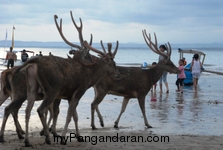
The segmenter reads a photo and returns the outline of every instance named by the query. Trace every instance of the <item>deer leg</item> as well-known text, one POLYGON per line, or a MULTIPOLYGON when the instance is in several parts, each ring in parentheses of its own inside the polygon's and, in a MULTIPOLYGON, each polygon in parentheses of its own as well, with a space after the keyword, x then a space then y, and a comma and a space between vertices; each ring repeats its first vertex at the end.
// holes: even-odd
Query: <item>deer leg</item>
MULTIPOLYGON (((49 129, 46 123, 46 116, 44 116, 44 114, 48 109, 52 102, 54 101, 55 97, 56 96, 52 96, 55 94, 51 95, 45 94, 44 100, 43 101, 37 110, 39 117, 43 126, 44 133, 45 137, 45 141, 47 144, 51 144, 49 136, 49 129)), ((50 91, 45 92, 48 93, 55 93, 57 92, 50 91)), ((56 93, 55 95, 57 95, 56 93)))
MULTIPOLYGON (((16 131, 19 139, 24 139, 23 135, 21 134, 25 134, 25 131, 23 131, 20 124, 18 120, 18 113, 19 109, 17 109, 16 109, 10 114, 12 114, 16 128, 16 131)), ((22 106, 18 107, 20 108, 22 106)))
POLYGON ((53 117, 53 125, 51 127, 51 131, 53 135, 54 136, 58 136, 56 129, 56 125, 58 117, 59 112, 60 110, 59 111, 59 107, 61 100, 62 99, 55 99, 54 103, 53 104, 53 115, 52 113, 53 117))
POLYGON ((98 106, 96 106, 96 111, 98 115, 101 126, 104 127, 104 123, 103 118, 98 108, 98 106))
POLYGON ((61 140, 61 144, 66 145, 66 141, 65 140, 64 141, 65 137, 67 130, 69 124, 71 120, 71 118, 73 115, 72 108, 71 104, 72 104, 70 100, 69 103, 69 104, 67 112, 66 122, 64 126, 64 127, 61 137, 62 137, 61 140))
POLYGON ((13 112, 14 108, 15 109, 21 108, 19 107, 22 105, 23 101, 14 100, 16 101, 12 101, 7 107, 5 107, 3 120, 2 123, 0 134, 0 142, 5 142, 4 137, 5 126, 8 118, 9 114, 13 112))
MULTIPOLYGON (((49 118, 47 124, 47 125, 49 128, 49 130, 51 130, 50 125, 51 122, 53 117, 53 104, 51 104, 48 109, 48 110, 50 113, 49 118)), ((47 117, 46 116, 46 118, 47 118, 47 117)))
POLYGON ((74 108, 73 115, 73 119, 75 123, 76 133, 76 135, 78 142, 83 142, 83 138, 80 136, 78 124, 78 115, 76 109, 77 106, 79 102, 80 98, 74 100, 72 105, 70 106, 74 106, 71 108, 74 108))
MULTIPOLYGON (((79 142, 83 141, 83 140, 80 135, 79 131, 78 122, 78 115, 76 109, 76 108, 78 104, 80 99, 85 92, 87 88, 83 86, 81 87, 77 90, 75 91, 74 95, 73 95, 71 100, 69 101, 69 105, 67 115, 67 117, 64 129, 63 130, 62 135, 62 139, 64 139, 63 137, 65 137, 67 130, 69 124, 71 120, 72 115, 75 123, 76 133, 76 137, 79 142)), ((61 139, 61 144, 66 144, 66 141, 62 140, 61 139)))
MULTIPOLYGON (((47 109, 45 112, 45 121, 47 121, 48 111, 47 109)), ((40 132, 40 136, 43 136, 44 134, 44 130, 43 128, 40 132)))
POLYGON ((98 92, 95 92, 95 96, 96 95, 94 100, 91 104, 91 123, 92 129, 97 129, 94 122, 94 116, 95 108, 99 118, 99 120, 101 124, 102 127, 104 127, 104 124, 102 116, 100 113, 99 108, 98 110, 98 105, 100 104, 104 97, 105 97, 106 93, 104 94, 105 93, 100 93, 100 96, 98 92))
POLYGON ((145 126, 149 127, 147 128, 152 128, 151 124, 150 126, 147 120, 147 118, 145 112, 145 97, 141 98, 138 98, 138 102, 142 113, 143 115, 145 126))
POLYGON ((25 142, 25 147, 29 147, 32 146, 29 141, 28 134, 29 126, 29 122, 31 111, 33 107, 35 101, 28 101, 28 103, 25 111, 26 113, 25 117, 26 116, 25 118, 26 120, 25 119, 26 127, 25 141, 24 144, 25 142))
POLYGON ((118 128, 118 124, 122 114, 124 112, 129 101, 129 98, 124 97, 122 104, 121 112, 120 113, 116 121, 115 122, 114 128, 118 128))

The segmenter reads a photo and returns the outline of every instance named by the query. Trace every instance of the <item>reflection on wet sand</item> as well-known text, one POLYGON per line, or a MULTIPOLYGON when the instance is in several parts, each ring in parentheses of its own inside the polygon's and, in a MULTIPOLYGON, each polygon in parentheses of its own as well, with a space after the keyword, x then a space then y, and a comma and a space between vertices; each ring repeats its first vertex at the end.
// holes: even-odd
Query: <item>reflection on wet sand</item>
MULTIPOLYGON (((175 93, 175 84, 171 84, 171 76, 168 77, 170 83, 169 88, 171 89, 169 94, 156 92, 153 93, 149 92, 146 98, 146 103, 145 108, 148 121, 153 127, 149 129, 144 127, 143 117, 137 99, 131 99, 120 121, 120 132, 125 131, 136 131, 146 129, 145 131, 152 132, 155 134, 159 134, 163 135, 168 134, 194 134, 217 135, 222 135, 222 128, 223 120, 222 116, 223 112, 222 106, 223 104, 222 93, 222 89, 219 84, 219 77, 209 79, 203 83, 201 79, 199 84, 203 84, 198 89, 197 93, 193 93, 193 86, 185 86, 184 93, 175 93)), ((99 106, 100 111, 103 115, 105 126, 103 129, 100 125, 100 123, 97 118, 95 122, 99 130, 113 130, 114 122, 117 118, 121 108, 123 97, 120 97, 111 95, 107 95, 103 101, 99 106)), ((77 109, 78 109, 80 129, 85 130, 91 130, 90 123, 91 115, 90 117, 91 103, 94 96, 94 92, 93 88, 90 88, 83 97, 80 102, 77 109)), ((30 128, 33 130, 41 130, 43 126, 39 122, 39 117, 36 111, 41 102, 36 102, 32 111, 32 114, 30 122, 30 128)), ((62 130, 66 119, 66 115, 68 106, 67 101, 62 101, 60 107, 60 112, 57 127, 62 130)), ((23 128, 25 128, 25 109, 27 102, 25 102, 22 107, 19 113, 19 119, 23 128)), ((15 131, 14 122, 11 116, 7 123, 6 131, 7 130, 15 131)), ((12 101, 8 99, 0 108, 0 124, 4 113, 4 108, 12 101)), ((69 129, 74 129, 74 123, 69 124, 69 129)), ((173 76, 172 83, 175 83, 176 76, 173 76)), ((201 78, 205 81, 205 77, 201 78)))
POLYGON ((159 110, 158 114, 157 115, 157 116, 159 119, 161 123, 166 123, 168 120, 168 113, 169 115, 168 111, 169 109, 168 102, 167 102, 169 94, 166 94, 158 93, 158 97, 156 94, 157 93, 152 93, 151 91, 151 95, 155 95, 157 100, 159 101, 153 103, 150 105, 152 110, 153 109, 159 110))
POLYGON ((196 91, 193 95, 193 99, 194 100, 190 101, 190 111, 192 114, 190 115, 192 115, 190 120, 193 122, 199 121, 200 117, 199 116, 200 111, 201 113, 202 108, 201 104, 202 104, 199 99, 199 95, 196 91))

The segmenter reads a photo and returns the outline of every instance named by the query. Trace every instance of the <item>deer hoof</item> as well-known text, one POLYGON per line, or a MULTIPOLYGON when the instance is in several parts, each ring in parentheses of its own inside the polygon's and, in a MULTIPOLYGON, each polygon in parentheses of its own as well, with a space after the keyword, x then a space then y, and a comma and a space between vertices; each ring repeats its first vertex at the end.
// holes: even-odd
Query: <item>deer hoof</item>
POLYGON ((77 138, 78 142, 85 142, 82 136, 78 136, 77 138))
POLYGON ((49 138, 45 138, 45 142, 50 145, 51 143, 50 139, 49 138))
POLYGON ((5 141, 3 136, 0 136, 0 141, 1 143, 5 142, 7 141, 5 141))
POLYGON ((60 145, 61 144, 62 145, 66 145, 66 143, 64 139, 61 139, 60 145))
POLYGON ((31 147, 33 145, 30 144, 28 139, 26 139, 24 143, 25 143, 25 147, 31 147))
POLYGON ((101 127, 104 127, 104 123, 102 121, 101 123, 101 127))
POLYGON ((20 130, 21 135, 22 134, 25 134, 25 131, 24 130, 20 130))
POLYGON ((117 124, 116 125, 115 123, 114 128, 119 128, 117 124))
POLYGON ((24 139, 24 136, 20 134, 18 134, 18 138, 20 139, 24 139))
POLYGON ((150 125, 147 125, 148 128, 154 128, 150 125))
POLYGON ((97 130, 97 128, 96 127, 92 127, 92 130, 97 130))
POLYGON ((40 133, 40 136, 44 136, 44 131, 43 129, 40 133))
POLYGON ((96 125, 92 125, 92 130, 96 130, 98 129, 94 126, 96 125))

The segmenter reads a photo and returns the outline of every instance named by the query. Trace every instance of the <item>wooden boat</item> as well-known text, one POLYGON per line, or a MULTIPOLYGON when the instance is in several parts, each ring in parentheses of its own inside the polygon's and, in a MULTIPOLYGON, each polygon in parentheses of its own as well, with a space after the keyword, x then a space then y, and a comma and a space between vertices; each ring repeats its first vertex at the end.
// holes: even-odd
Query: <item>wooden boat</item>
MULTIPOLYGON (((184 67, 185 71, 184 69, 186 77, 186 79, 184 81, 184 85, 191 85, 193 84, 193 80, 192 75, 190 68, 193 57, 194 54, 198 54, 202 65, 202 69, 203 67, 203 66, 206 54, 200 51, 191 49, 187 50, 184 50, 179 48, 178 51, 180 54, 180 59, 187 58, 189 58, 188 55, 190 55, 191 62, 186 64, 184 67), (186 55, 188 56, 186 57, 185 55, 186 55)), ((186 59, 187 63, 189 61, 186 59)))

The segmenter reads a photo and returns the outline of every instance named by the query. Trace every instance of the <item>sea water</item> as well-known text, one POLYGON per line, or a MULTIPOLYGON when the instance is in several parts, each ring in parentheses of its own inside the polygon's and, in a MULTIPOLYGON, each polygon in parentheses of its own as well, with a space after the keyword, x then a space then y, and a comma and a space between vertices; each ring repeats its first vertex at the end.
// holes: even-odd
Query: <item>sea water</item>
MULTIPOLYGON (((118 65, 121 64, 134 64, 139 65, 140 63, 142 66, 145 61, 150 66, 153 62, 157 62, 158 60, 158 55, 148 48, 142 47, 122 47, 120 48, 119 48, 114 60, 118 65)), ((216 48, 212 47, 214 48, 209 48, 195 49, 201 51, 206 54, 206 57, 204 63, 204 68, 208 70, 219 71, 223 71, 223 62, 222 58, 223 54, 223 48, 216 48)), ((70 48, 69 47, 59 48, 54 48, 56 47, 50 48, 38 48, 34 47, 36 48, 26 48, 26 50, 34 51, 35 52, 34 56, 40 52, 41 50, 43 55, 49 55, 50 51, 53 55, 62 57, 67 58, 67 54, 68 56, 70 48)), ((178 48, 173 48, 172 50, 171 59, 173 63, 177 66, 178 66, 179 57, 178 48)), ((184 54, 184 58, 185 57, 187 62, 190 63, 192 60, 193 55, 189 54, 184 54)), ((0 58, 5 58, 6 52, 5 52, 3 47, 1 48, 0 46, 0 58)), ((20 60, 21 56, 21 53, 17 53, 17 56, 20 60)), ((30 57, 34 54, 28 53, 30 57)), ((100 47, 98 49, 102 51, 100 47)), ((19 49, 24 50, 21 48, 17 48, 19 49)), ((90 52, 94 55, 95 53, 90 52)))
MULTIPOLYGON (((221 131, 223 122, 222 115, 223 111, 222 107, 223 103, 222 94, 222 83, 223 77, 221 76, 208 73, 202 73, 201 79, 199 81, 198 94, 193 93, 193 86, 184 87, 184 94, 179 94, 175 92, 176 86, 175 87, 176 75, 172 74, 168 74, 168 81, 170 90, 169 94, 162 94, 158 93, 159 87, 157 87, 157 101, 155 102, 150 101, 150 91, 146 97, 145 107, 147 116, 149 122, 154 128, 148 130, 144 128, 144 122, 142 116, 142 114, 136 99, 131 99, 119 122, 120 132, 127 130, 133 131, 138 130, 145 130, 145 132, 159 134, 163 135, 168 134, 193 134, 216 135, 222 135, 221 131)), ((116 64, 142 64, 145 62, 151 64, 158 61, 158 55, 156 54, 148 48, 130 48, 127 47, 119 49, 115 57, 116 64)), ((105 125, 105 130, 112 130, 113 128, 114 122, 117 118, 121 108, 122 97, 110 95, 107 95, 99 106, 99 108, 103 116, 105 125)), ((91 87, 82 97, 77 108, 79 119, 79 126, 82 132, 90 132, 91 104, 94 98, 94 91, 91 87)), ((206 48, 202 49, 198 49, 205 53, 206 57, 204 64, 204 69, 223 72, 223 63, 222 59, 223 49, 219 48, 206 48)), ((38 54, 40 50, 45 55, 49 55, 49 52, 56 56, 67 58, 67 54, 69 55, 70 48, 27 48, 27 50, 31 50, 38 54)), ((36 111, 41 102, 41 101, 35 103, 32 112, 30 122, 30 129, 40 131, 42 127, 38 115, 36 111)), ((60 107, 60 112, 57 127, 62 129, 66 119, 68 105, 66 100, 62 100, 60 107)), ((19 117, 23 130, 25 127, 25 110, 27 103, 26 101, 22 106, 19 112, 19 117)), ((171 59, 176 66, 178 65, 179 55, 177 48, 173 48, 172 52, 171 59)), ((1 124, 4 113, 4 108, 11 102, 10 97, 0 108, 0 122, 1 124)), ((12 117, 9 117, 6 128, 6 130, 11 130, 15 131, 15 129, 12 117)), ((100 125, 96 114, 95 117, 95 124, 100 129, 100 125)), ((186 61, 189 63, 192 57, 191 55, 185 55, 186 61)), ((68 128, 75 129, 73 121, 71 122, 68 128)), ((0 55, 5 56, 4 51, 0 55)))

